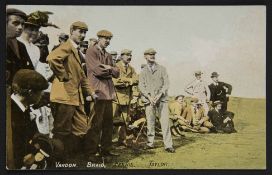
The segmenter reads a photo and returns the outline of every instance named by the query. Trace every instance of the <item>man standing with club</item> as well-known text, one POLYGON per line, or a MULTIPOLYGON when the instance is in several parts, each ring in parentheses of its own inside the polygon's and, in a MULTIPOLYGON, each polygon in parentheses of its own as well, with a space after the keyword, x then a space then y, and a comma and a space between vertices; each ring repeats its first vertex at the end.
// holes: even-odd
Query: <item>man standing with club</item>
POLYGON ((168 74, 167 73, 165 67, 162 66, 155 62, 155 57, 156 51, 153 49, 149 49, 144 52, 145 59, 147 60, 147 65, 143 67, 139 77, 139 88, 142 94, 143 98, 146 103, 146 108, 145 113, 146 111, 147 125, 147 144, 145 149, 153 149, 154 147, 155 129, 155 125, 156 117, 158 117, 161 125, 165 150, 166 152, 174 153, 175 149, 173 147, 170 129, 169 124, 168 101, 168 97, 167 93, 169 86, 168 74))

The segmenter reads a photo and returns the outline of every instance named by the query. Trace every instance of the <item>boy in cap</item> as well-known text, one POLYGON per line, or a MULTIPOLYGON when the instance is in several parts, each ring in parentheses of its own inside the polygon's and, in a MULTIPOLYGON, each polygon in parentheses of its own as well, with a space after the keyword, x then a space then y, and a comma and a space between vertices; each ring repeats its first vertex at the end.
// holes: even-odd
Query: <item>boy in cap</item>
POLYGON ((234 114, 233 112, 225 111, 222 110, 222 106, 223 102, 219 101, 215 101, 213 104, 214 109, 210 111, 209 111, 208 115, 210 118, 213 125, 214 125, 217 132, 230 133, 237 132, 234 127, 234 121, 233 123, 234 114))
POLYGON ((30 114, 30 105, 37 103, 41 99, 42 91, 48 88, 48 83, 44 77, 36 71, 32 70, 24 69, 20 69, 15 75, 12 84, 13 93, 11 96, 11 114, 12 132, 13 152, 14 154, 15 168, 21 168, 23 164, 23 158, 26 153, 26 149, 28 141, 33 137, 36 132, 38 132, 36 124, 34 119, 31 119, 30 114))
POLYGON ((47 59, 51 68, 54 73, 55 77, 53 81, 51 90, 50 99, 52 103, 51 107, 54 119, 53 137, 61 139, 63 142, 66 155, 71 156, 74 144, 82 139, 87 132, 88 128, 88 119, 86 114, 84 110, 84 98, 85 96, 88 100, 92 100, 92 95, 94 92, 91 88, 88 80, 81 65, 82 65, 79 53, 79 45, 84 39, 88 30, 88 26, 83 22, 78 21, 71 24, 70 29, 70 38, 66 42, 62 44, 48 55, 47 59))
POLYGON ((195 74, 195 80, 194 80, 189 84, 186 86, 185 91, 186 92, 193 97, 197 98, 198 99, 200 103, 202 103, 205 110, 205 112, 206 116, 209 110, 209 106, 208 104, 210 101, 210 90, 207 84, 203 79, 202 81, 202 74, 204 74, 200 71, 195 71, 194 76, 195 74))
POLYGON ((166 69, 162 66, 155 62, 155 57, 156 51, 153 49, 148 49, 144 52, 144 56, 147 62, 147 66, 143 67, 141 72, 139 76, 139 88, 141 92, 143 99, 146 103, 146 108, 145 113, 146 111, 147 127, 147 144, 145 149, 154 149, 155 129, 155 125, 156 117, 158 117, 161 125, 163 137, 164 147, 167 152, 171 153, 175 152, 172 141, 170 129, 169 124, 168 101, 168 96, 167 91, 168 93, 169 84, 168 75, 166 69))
POLYGON ((134 68, 129 64, 131 61, 132 57, 131 52, 132 54, 132 51, 128 49, 123 49, 121 52, 121 61, 119 61, 116 65, 116 67, 120 69, 120 74, 118 78, 113 78, 113 80, 116 91, 117 98, 116 99, 113 103, 113 114, 115 119, 124 117, 121 119, 126 121, 126 125, 121 126, 117 129, 119 133, 118 144, 121 145, 127 146, 126 139, 126 132, 127 128, 126 127, 130 121, 129 113, 130 103, 131 99, 132 101, 132 94, 133 86, 137 86, 138 84, 138 77, 136 73, 134 68))
POLYGON ((219 81, 218 78, 219 74, 217 72, 213 72, 211 75, 211 78, 213 82, 209 85, 209 88, 211 92, 211 101, 213 102, 218 101, 218 100, 222 102, 222 109, 221 109, 223 112, 227 110, 227 104, 229 100, 229 95, 230 95, 232 90, 232 86, 229 84, 219 81))
POLYGON ((117 155, 111 151, 112 142, 113 122, 112 102, 115 98, 115 92, 113 83, 112 78, 118 78, 120 73, 118 68, 114 66, 113 60, 111 55, 105 50, 110 43, 110 41, 113 35, 110 31, 102 30, 97 33, 98 39, 98 43, 93 47, 89 47, 86 54, 86 62, 88 78, 90 85, 94 90, 97 97, 95 101, 91 103, 90 112, 90 129, 87 134, 86 137, 85 149, 88 156, 89 161, 96 162, 101 162, 102 160, 100 156, 95 156, 98 151, 98 145, 101 144, 101 156, 112 156, 117 155))
POLYGON ((6 69, 6 75, 7 85, 11 86, 14 74, 20 69, 34 69, 34 68, 31 61, 26 49, 25 45, 15 38, 20 37, 23 31, 23 25, 27 18, 27 15, 23 12, 17 9, 9 8, 6 11, 6 36, 7 48, 6 69))

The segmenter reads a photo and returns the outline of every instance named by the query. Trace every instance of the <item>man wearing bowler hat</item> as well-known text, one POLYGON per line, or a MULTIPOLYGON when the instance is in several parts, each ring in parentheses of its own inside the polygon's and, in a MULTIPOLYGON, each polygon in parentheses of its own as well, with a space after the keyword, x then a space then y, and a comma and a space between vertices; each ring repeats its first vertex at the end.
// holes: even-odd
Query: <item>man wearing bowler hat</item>
POLYGON ((94 92, 91 87, 82 67, 82 63, 80 58, 79 47, 80 42, 84 40, 88 27, 84 22, 78 21, 71 24, 70 29, 70 38, 66 42, 62 44, 48 55, 47 59, 51 68, 54 73, 55 77, 52 84, 50 99, 52 103, 52 111, 54 119, 53 137, 61 139, 63 142, 66 155, 71 155, 72 150, 72 146, 77 144, 74 142, 79 142, 84 136, 87 132, 88 128, 88 118, 85 112, 84 107, 84 98, 85 96, 88 100, 92 100, 92 95, 94 92))
POLYGON ((217 72, 213 72, 211 75, 211 78, 213 82, 209 85, 209 88, 211 92, 211 101, 213 102, 218 101, 218 100, 222 102, 222 109, 221 109, 223 112, 227 110, 227 104, 229 100, 229 95, 231 95, 232 90, 232 86, 230 84, 223 82, 219 81, 218 76, 219 78, 219 74, 217 72))
POLYGON ((234 121, 233 123, 234 114, 233 112, 227 111, 222 111, 222 104, 224 103, 218 100, 212 103, 214 108, 210 111, 209 111, 208 115, 213 125, 214 125, 217 132, 230 133, 237 132, 234 127, 234 121))
POLYGON ((155 125, 156 117, 158 117, 161 125, 163 137, 164 147, 167 152, 171 153, 175 152, 172 141, 169 123, 168 100, 168 94, 169 82, 168 75, 166 69, 162 66, 155 62, 155 57, 156 51, 151 48, 144 51, 144 56, 147 62, 147 65, 143 67, 141 72, 139 76, 139 88, 141 92, 143 100, 146 105, 145 114, 146 112, 147 126, 147 143, 145 149, 154 149, 155 129, 155 125))
POLYGON ((88 79, 90 83, 91 88, 95 90, 95 94, 97 97, 94 102, 91 102, 90 109, 90 129, 87 134, 86 137, 85 149, 88 156, 88 160, 92 162, 102 162, 102 157, 114 156, 118 155, 116 153, 112 152, 111 148, 112 144, 113 120, 113 115, 112 102, 116 97, 113 83, 112 78, 119 78, 119 69, 115 67, 113 62, 112 57, 106 50, 106 49, 110 43, 112 36, 113 36, 111 32, 107 30, 101 30, 97 32, 98 39, 98 43, 94 46, 88 49, 85 57, 87 69, 88 79), (101 151, 99 157, 97 154, 99 151, 99 143, 101 146, 101 151))

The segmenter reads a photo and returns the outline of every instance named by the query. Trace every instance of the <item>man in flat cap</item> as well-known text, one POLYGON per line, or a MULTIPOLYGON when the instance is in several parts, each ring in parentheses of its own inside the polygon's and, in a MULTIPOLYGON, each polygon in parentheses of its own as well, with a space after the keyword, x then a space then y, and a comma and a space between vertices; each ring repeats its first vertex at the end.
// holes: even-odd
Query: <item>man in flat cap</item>
POLYGON ((214 127, 210 121, 210 119, 205 113, 205 111, 203 107, 203 103, 196 98, 194 96, 191 100, 191 104, 185 109, 182 115, 183 118, 187 120, 186 124, 190 124, 188 125, 181 125, 184 130, 187 131, 191 131, 203 133, 208 133, 212 131, 213 131, 214 127))
POLYGON ((223 112, 227 110, 227 104, 229 100, 229 95, 231 95, 232 87, 230 84, 223 82, 219 81, 218 76, 220 75, 216 72, 214 72, 211 74, 211 78, 213 82, 209 85, 209 88, 211 92, 211 101, 213 102, 218 101, 218 100, 222 102, 222 109, 221 109, 223 112))
POLYGON ((7 132, 7 166, 10 168, 14 168, 12 148, 12 134, 11 123, 10 118, 11 100, 10 96, 12 92, 11 86, 13 78, 16 72, 21 69, 34 69, 34 68, 27 52, 26 48, 23 43, 22 43, 16 39, 22 34, 23 29, 23 25, 27 17, 25 13, 20 10, 12 8, 8 8, 6 11, 6 45, 7 49, 6 53, 7 53, 5 62, 6 66, 6 104, 7 132))
POLYGON ((209 106, 208 104, 210 101, 210 90, 207 83, 202 79, 202 76, 203 72, 199 71, 195 71, 194 76, 195 74, 195 80, 194 80, 185 87, 185 92, 186 92, 193 97, 197 98, 199 101, 199 102, 203 104, 203 108, 205 109, 205 114, 207 114, 209 110, 209 106))
POLYGON ((101 162, 102 160, 100 156, 95 156, 98 151, 98 145, 101 144, 101 156, 110 156, 115 155, 111 150, 112 142, 113 122, 112 101, 116 98, 115 93, 114 86, 112 78, 118 78, 120 73, 118 68, 114 66, 112 58, 110 54, 105 50, 110 43, 112 37, 112 33, 106 30, 102 30, 97 33, 98 39, 98 43, 93 47, 89 47, 86 54, 86 62, 88 78, 91 86, 94 90, 97 97, 94 103, 91 103, 90 111, 90 119, 91 125, 86 137, 85 149, 88 156, 89 161, 96 162, 101 162))
POLYGON ((234 114, 233 112, 227 111, 222 111, 222 104, 224 103, 218 100, 214 102, 213 103, 213 109, 210 111, 209 111, 208 115, 210 118, 213 125, 214 125, 217 132, 230 133, 237 132, 234 127, 234 121, 233 123, 234 114))
POLYGON ((168 101, 168 95, 169 81, 167 72, 165 67, 155 62, 155 57, 156 51, 153 49, 149 49, 144 52, 144 56, 147 62, 147 65, 143 67, 141 72, 139 76, 139 89, 141 92, 143 99, 146 103, 146 110, 145 110, 147 122, 147 144, 145 149, 153 149, 154 147, 155 129, 155 125, 156 117, 158 117, 161 125, 163 137, 164 147, 167 152, 173 153, 175 152, 172 141, 170 129, 169 124, 168 101))
POLYGON ((53 130, 54 138, 58 138, 62 140, 64 144, 66 155, 71 155, 72 150, 71 146, 76 142, 81 140, 87 132, 88 128, 88 119, 85 113, 84 108, 84 97, 90 100, 92 99, 91 95, 95 92, 91 88, 88 80, 86 76, 82 67, 82 64, 79 53, 79 43, 85 39, 86 33, 88 29, 87 25, 83 22, 78 21, 71 24, 70 29, 70 38, 66 42, 62 44, 48 55, 47 59, 51 68, 54 73, 55 77, 52 84, 50 99, 52 103, 52 111, 54 119, 54 126, 53 130))
POLYGON ((20 69, 34 69, 34 68, 27 52, 25 45, 15 38, 20 37, 23 31, 23 25, 27 18, 27 15, 23 12, 17 9, 15 9, 9 8, 11 9, 7 9, 6 14, 7 14, 6 21, 6 36, 7 48, 6 69, 7 70, 6 75, 7 83, 10 87, 12 82, 14 74, 20 69))
POLYGON ((136 73, 134 68, 129 64, 131 61, 132 57, 131 52, 132 54, 132 51, 128 49, 123 49, 121 52, 121 61, 119 61, 116 65, 120 70, 120 76, 117 78, 113 78, 114 85, 116 90, 117 99, 113 102, 113 112, 114 118, 117 118, 125 120, 126 124, 117 128, 119 134, 118 143, 120 145, 122 145, 127 146, 126 139, 127 134, 126 133, 127 128, 126 128, 131 120, 129 114, 130 102, 132 99, 132 94, 133 86, 137 86, 138 84, 138 77, 136 73))
POLYGON ((89 47, 91 47, 97 44, 97 39, 95 38, 90 38, 89 41, 89 47))
POLYGON ((26 148, 30 139, 31 139, 38 130, 36 124, 35 119, 31 118, 30 113, 30 105, 36 104, 40 100, 42 95, 42 91, 48 88, 48 83, 46 79, 42 75, 37 72, 33 70, 25 69, 20 69, 14 76, 12 84, 13 93, 11 96, 11 113, 12 133, 12 137, 14 158, 15 168, 17 169, 23 167, 23 159, 27 152, 26 148))
POLYGON ((52 49, 52 51, 56 49, 58 47, 63 43, 67 41, 69 39, 69 35, 68 35, 64 33, 61 33, 58 35, 59 39, 58 37, 59 43, 59 44, 54 46, 52 49))
POLYGON ((118 55, 116 51, 111 51, 110 53, 112 57, 114 64, 115 64, 120 61, 120 57, 117 57, 117 55, 118 55))

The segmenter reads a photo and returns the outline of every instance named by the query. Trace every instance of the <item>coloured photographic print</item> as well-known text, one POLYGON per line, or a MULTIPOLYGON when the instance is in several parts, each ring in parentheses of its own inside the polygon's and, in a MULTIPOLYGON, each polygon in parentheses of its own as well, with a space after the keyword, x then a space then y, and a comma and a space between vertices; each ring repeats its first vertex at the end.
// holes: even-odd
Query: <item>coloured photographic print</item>
POLYGON ((144 6, 70 5, 6 5, 6 56, 5 60, 6 72, 6 170, 83 170, 104 169, 224 169, 266 170, 266 5, 210 6, 144 6))

